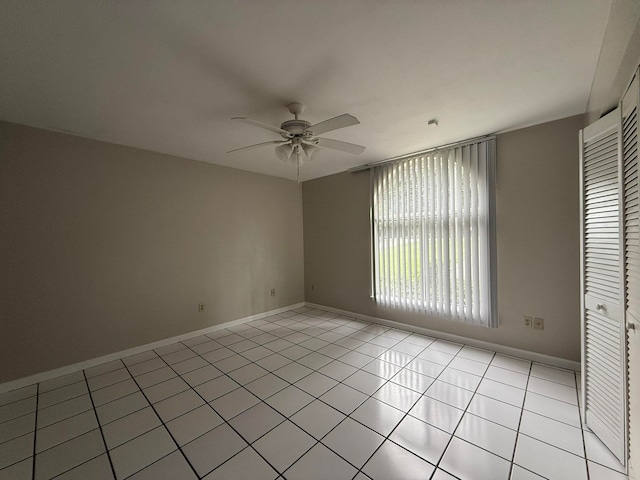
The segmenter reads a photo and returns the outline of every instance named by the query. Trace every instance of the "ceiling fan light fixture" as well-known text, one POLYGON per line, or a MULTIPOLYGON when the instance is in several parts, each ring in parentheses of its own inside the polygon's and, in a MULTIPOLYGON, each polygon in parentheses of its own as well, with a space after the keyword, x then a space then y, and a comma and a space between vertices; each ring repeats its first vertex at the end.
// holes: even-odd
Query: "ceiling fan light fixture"
POLYGON ((314 145, 307 144, 303 144, 302 147, 304 151, 305 154, 310 161, 314 161, 318 156, 321 149, 318 147, 314 145))
POLYGON ((284 145, 280 145, 275 148, 275 153, 278 158, 282 161, 284 162, 288 162, 292 152, 293 148, 294 147, 290 144, 282 144, 284 145))

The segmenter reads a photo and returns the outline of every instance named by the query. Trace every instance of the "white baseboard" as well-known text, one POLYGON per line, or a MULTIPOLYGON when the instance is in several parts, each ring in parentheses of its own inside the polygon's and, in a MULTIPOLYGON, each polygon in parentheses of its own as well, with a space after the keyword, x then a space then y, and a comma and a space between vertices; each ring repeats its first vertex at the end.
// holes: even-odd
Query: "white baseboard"
POLYGON ((289 310, 305 306, 304 302, 300 302, 295 304, 216 325, 199 330, 183 334, 125 350, 66 366, 25 377, 0 384, 0 393, 6 392, 51 379, 60 376, 72 373, 99 365, 105 363, 161 347, 201 335, 280 313, 289 310))
POLYGON ((582 370, 580 362, 547 355, 525 350, 461 336, 442 332, 399 322, 366 315, 313 303, 305 302, 305 306, 320 309, 370 322, 401 329, 457 343, 463 343, 474 347, 493 351, 503 354, 522 358, 540 363, 571 370, 578 371, 582 370))

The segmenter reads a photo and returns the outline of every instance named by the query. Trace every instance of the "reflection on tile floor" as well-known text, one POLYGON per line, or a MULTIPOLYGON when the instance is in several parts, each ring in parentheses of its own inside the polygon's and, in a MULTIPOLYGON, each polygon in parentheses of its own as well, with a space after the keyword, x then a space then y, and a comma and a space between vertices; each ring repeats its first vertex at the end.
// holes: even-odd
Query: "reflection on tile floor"
POLYGON ((591 432, 581 429, 575 373, 321 311, 304 307, 156 349, 0 395, 0 479, 8 479, 220 479, 347 479, 520 480, 539 479, 612 480, 625 479, 616 460, 591 432))

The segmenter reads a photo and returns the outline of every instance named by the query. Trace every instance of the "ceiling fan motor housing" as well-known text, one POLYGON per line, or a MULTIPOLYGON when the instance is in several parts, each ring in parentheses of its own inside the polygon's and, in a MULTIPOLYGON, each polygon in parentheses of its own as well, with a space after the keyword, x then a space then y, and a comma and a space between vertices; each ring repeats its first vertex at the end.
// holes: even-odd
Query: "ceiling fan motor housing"
MULTIPOLYGON (((282 123, 280 128, 288 132, 292 135, 304 135, 306 130, 311 126, 311 123, 307 121, 299 119, 292 119, 282 123)), ((283 134, 282 134, 283 138, 289 138, 283 134)))

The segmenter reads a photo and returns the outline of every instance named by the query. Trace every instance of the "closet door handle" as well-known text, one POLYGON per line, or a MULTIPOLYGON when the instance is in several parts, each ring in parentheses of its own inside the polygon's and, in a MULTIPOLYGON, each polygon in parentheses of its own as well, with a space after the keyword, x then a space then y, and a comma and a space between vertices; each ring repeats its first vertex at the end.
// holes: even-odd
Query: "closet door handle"
POLYGON ((599 311, 605 311, 606 309, 604 304, 599 303, 596 305, 596 309, 599 311))

